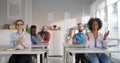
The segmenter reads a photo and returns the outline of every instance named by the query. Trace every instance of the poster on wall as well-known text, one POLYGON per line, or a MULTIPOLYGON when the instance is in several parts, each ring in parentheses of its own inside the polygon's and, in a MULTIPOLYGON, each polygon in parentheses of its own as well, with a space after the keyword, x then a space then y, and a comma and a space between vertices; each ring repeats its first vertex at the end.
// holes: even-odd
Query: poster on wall
POLYGON ((21 19, 22 17, 22 0, 7 0, 7 18, 10 19, 21 19))

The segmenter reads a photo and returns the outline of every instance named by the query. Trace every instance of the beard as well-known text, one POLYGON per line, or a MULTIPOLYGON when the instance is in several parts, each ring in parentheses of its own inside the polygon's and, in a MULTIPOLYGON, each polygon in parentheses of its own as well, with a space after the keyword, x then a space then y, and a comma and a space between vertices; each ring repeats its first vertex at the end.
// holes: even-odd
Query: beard
POLYGON ((82 30, 82 29, 78 31, 80 32, 84 31, 82 30))

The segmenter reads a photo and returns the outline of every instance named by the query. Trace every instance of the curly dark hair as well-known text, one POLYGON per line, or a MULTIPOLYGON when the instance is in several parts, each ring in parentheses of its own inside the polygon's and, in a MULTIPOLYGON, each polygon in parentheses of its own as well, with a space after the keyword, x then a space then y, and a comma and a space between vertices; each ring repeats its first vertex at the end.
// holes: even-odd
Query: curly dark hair
POLYGON ((31 25, 30 29, 35 28, 36 29, 37 28, 36 25, 31 25))
POLYGON ((98 22, 98 29, 99 31, 102 27, 102 21, 98 18, 91 18, 88 22, 87 26, 88 24, 88 29, 92 31, 92 26, 93 22, 98 22))

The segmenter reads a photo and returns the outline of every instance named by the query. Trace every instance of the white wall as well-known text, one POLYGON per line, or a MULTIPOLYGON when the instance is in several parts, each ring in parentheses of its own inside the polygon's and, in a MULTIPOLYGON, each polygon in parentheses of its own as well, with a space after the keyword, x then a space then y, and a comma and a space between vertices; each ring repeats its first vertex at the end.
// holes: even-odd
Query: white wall
POLYGON ((67 30, 72 27, 76 27, 78 22, 81 22, 81 18, 83 15, 83 13, 85 17, 85 15, 89 15, 90 13, 90 6, 92 2, 90 1, 92 0, 32 0, 32 24, 34 24, 38 26, 38 30, 36 31, 39 31, 43 25, 51 26, 55 25, 59 25, 57 26, 61 27, 61 30, 63 34, 62 36, 63 42, 65 39, 65 35, 66 35, 68 31, 67 30), (65 21, 65 15, 66 11, 68 13, 70 13, 69 19, 73 19, 79 17, 80 19, 80 21, 75 21, 69 20, 65 21), (53 13, 53 21, 48 21, 48 13, 53 13))
POLYGON ((7 18, 7 1, 5 0, 0 0, 0 29, 1 29, 3 24, 8 23, 11 21, 7 21, 6 16, 7 18))
POLYGON ((81 17, 83 14, 83 4, 84 6, 84 15, 88 15, 90 12, 90 10, 91 0, 32 0, 32 24, 38 25, 39 29, 40 28, 44 25, 48 24, 49 23, 53 23, 57 22, 59 23, 60 21, 64 21, 64 15, 66 12, 70 13, 71 17, 70 15, 71 20, 72 18, 81 17), (48 13, 53 13, 54 17, 53 15, 53 21, 49 22, 48 19, 48 13))
POLYGON ((0 39, 0 43, 1 41, 0 46, 10 46, 10 35, 15 32, 17 31, 15 30, 0 30, 0 36, 1 34, 0 39))
MULTIPOLYGON (((0 30, 4 24, 14 24, 14 23, 17 19, 16 18, 12 19, 8 19, 7 16, 7 0, 0 0, 0 30)), ((31 0, 22 0, 22 20, 26 23, 24 24, 29 24, 30 26, 31 22, 31 18, 30 20, 31 17, 31 12, 32 14, 31 10, 32 12, 31 7, 32 7, 31 4, 31 0)))
MULTIPOLYGON (((22 20, 23 20, 26 22, 24 23, 30 25, 33 24, 39 25, 37 26, 41 28, 41 26, 45 25, 46 23, 50 23, 52 22, 48 22, 47 17, 48 13, 51 13, 51 11, 54 15, 54 19, 52 23, 56 22, 57 20, 57 22, 65 20, 64 19, 64 15, 66 12, 70 13, 71 17, 71 18, 80 17, 83 15, 83 4, 84 6, 84 13, 85 11, 84 15, 88 15, 90 12, 90 7, 91 3, 95 0, 21 0, 23 1, 22 4, 22 20)), ((18 19, 8 19, 7 16, 7 0, 0 0, 0 10, 1 8, 0 15, 0 30, 4 24, 12 24, 18 19)))
POLYGON ((73 20, 69 20, 58 22, 47 24, 49 26, 58 25, 56 26, 61 27, 61 33, 62 33, 61 37, 63 42, 65 42, 65 39, 68 33, 68 30, 71 28, 77 28, 77 23, 79 22, 75 19, 71 19, 73 20))
MULTIPOLYGON (((66 29, 70 29, 68 28, 76 26, 78 22, 72 21, 74 22, 70 21, 66 21, 64 20, 65 16, 63 15, 67 12, 70 13, 70 19, 73 19, 74 18, 83 16, 83 11, 84 11, 84 15, 89 15, 90 11, 90 6, 92 2, 91 0, 21 0, 23 1, 22 4, 22 18, 25 22, 25 24, 32 25, 30 24, 34 24, 38 26, 38 31, 40 30, 43 25, 48 25, 59 24, 59 25, 65 33, 66 35, 66 29), (54 20, 51 22, 48 21, 48 13, 51 13, 51 11, 54 15, 54 20), (83 9, 84 6, 84 10, 83 9), (66 23, 67 23, 66 25, 65 23, 66 23), (64 23, 65 25, 64 27, 64 23)), ((15 22, 17 20, 15 19, 7 19, 7 0, 0 0, 0 10, 1 8, 0 15, 0 30, 4 24, 11 24, 15 22)))

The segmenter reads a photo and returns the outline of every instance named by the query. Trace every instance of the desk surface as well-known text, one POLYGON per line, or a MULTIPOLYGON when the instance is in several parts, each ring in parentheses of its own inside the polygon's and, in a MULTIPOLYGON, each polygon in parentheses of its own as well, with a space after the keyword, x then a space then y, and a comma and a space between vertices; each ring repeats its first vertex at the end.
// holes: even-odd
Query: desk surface
POLYGON ((21 50, 6 50, 8 51, 1 49, 0 50, 0 54, 42 54, 46 52, 46 50, 44 49, 40 49, 38 50, 39 49, 35 49, 27 50, 29 49, 21 50))
POLYGON ((70 44, 64 43, 63 46, 66 47, 74 47, 72 48, 79 47, 85 47, 85 45, 81 44, 70 44))
POLYGON ((30 46, 33 48, 34 47, 43 47, 43 48, 48 46, 48 44, 42 44, 40 45, 34 45, 30 46))
POLYGON ((67 51, 73 53, 109 53, 113 52, 111 53, 120 52, 120 48, 110 48, 106 49, 94 48, 95 49, 89 48, 67 48, 67 51))
MULTIPOLYGON (((3 50, 6 49, 10 48, 10 46, 0 46, 0 54, 41 54, 46 52, 46 49, 35 49, 27 50, 29 49, 19 50, 3 50)), ((32 47, 46 47, 48 45, 46 44, 42 45, 32 45, 32 47)))

